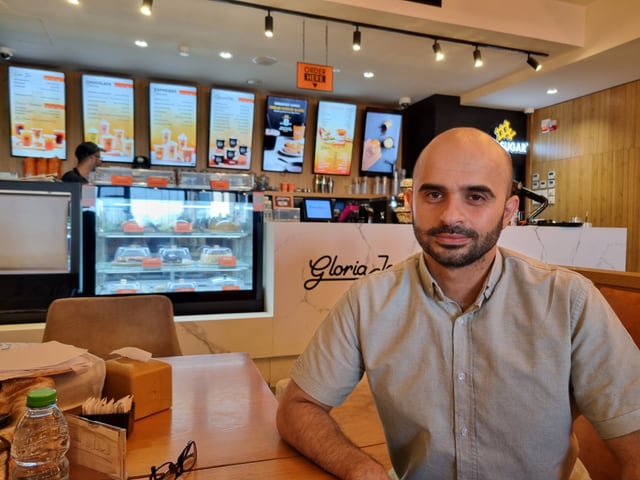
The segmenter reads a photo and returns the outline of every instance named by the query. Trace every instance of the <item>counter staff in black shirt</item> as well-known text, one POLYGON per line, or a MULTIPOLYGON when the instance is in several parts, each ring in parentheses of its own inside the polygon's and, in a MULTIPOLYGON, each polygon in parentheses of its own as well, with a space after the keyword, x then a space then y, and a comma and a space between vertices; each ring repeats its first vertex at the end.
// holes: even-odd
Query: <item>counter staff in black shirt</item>
POLYGON ((61 179, 64 182, 88 183, 88 179, 86 178, 100 163, 100 153, 106 151, 93 142, 83 142, 77 146, 75 153, 78 162, 76 167, 64 174, 61 179))

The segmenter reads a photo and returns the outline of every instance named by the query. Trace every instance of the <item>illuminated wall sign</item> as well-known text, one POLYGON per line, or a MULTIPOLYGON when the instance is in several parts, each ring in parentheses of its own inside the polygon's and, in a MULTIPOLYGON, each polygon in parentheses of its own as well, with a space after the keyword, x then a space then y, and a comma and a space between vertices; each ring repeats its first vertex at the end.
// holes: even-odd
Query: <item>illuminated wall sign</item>
POLYGON ((511 127, 511 122, 505 119, 503 122, 494 129, 494 134, 496 139, 505 150, 511 154, 526 155, 528 152, 529 143, 525 141, 518 141, 514 139, 518 133, 511 127))

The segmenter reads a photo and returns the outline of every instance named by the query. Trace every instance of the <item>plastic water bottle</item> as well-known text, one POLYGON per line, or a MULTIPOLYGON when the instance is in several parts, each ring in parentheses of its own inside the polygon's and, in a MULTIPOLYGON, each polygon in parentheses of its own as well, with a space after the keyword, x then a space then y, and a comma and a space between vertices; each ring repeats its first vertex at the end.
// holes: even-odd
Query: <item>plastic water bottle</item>
POLYGON ((66 454, 69 448, 69 430, 65 417, 57 405, 57 393, 55 389, 43 388, 30 391, 27 396, 27 410, 16 426, 11 451, 11 455, 14 467, 12 476, 12 480, 69 480, 68 461, 66 454))

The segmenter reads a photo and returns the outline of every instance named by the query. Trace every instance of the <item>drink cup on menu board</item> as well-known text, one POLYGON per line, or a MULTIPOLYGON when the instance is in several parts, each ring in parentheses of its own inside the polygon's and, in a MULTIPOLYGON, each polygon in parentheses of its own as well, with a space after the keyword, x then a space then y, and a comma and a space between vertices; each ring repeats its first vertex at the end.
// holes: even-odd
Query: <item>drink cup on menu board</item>
POLYGON ((163 160, 164 158, 165 149, 165 145, 163 144, 157 144, 154 146, 155 158, 157 160, 163 160))
POLYGON ((225 145, 225 140, 223 139, 217 139, 216 142, 216 148, 219 149, 224 149, 225 145))
POLYGON ((133 155, 133 139, 128 138, 123 141, 123 149, 124 155, 128 157, 132 157, 133 155))
POLYGON ((29 129, 23 129, 21 132, 21 142, 24 147, 28 147, 32 146, 33 140, 33 131, 29 129))
POLYGON ((229 140, 229 145, 231 148, 235 148, 237 145, 237 138, 233 137, 230 137, 229 140))
POLYGON ((182 133, 178 136, 178 149, 179 151, 183 151, 187 146, 188 142, 188 138, 186 134, 182 133))
POLYGON ((294 125, 293 128, 293 139, 297 141, 303 139, 304 137, 305 130, 305 126, 303 125, 294 125))
POLYGON ((122 129, 114 129, 115 142, 114 146, 116 150, 123 150, 124 130, 122 129))
POLYGON ((183 161, 186 163, 191 163, 193 160, 194 148, 192 147, 187 147, 182 150, 183 161))
POLYGON ((87 141, 89 141, 97 144, 98 142, 98 130, 95 128, 89 128, 87 131, 87 141))
POLYGON ((162 142, 166 144, 171 140, 171 136, 172 132, 170 129, 166 129, 166 128, 162 130, 162 142))
POLYGON ((45 150, 49 151, 53 150, 56 143, 56 135, 50 134, 45 134, 44 137, 44 146, 45 150))
POLYGON ((15 134, 19 137, 22 131, 25 127, 25 123, 21 121, 17 121, 15 124, 14 129, 15 127, 15 134))
POLYGON ((265 129, 264 142, 264 150, 275 150, 276 141, 279 135, 280 135, 280 131, 276 129, 265 129))
POLYGON ((168 143, 167 141, 167 147, 166 151, 167 157, 170 160, 175 160, 177 155, 177 142, 173 141, 169 141, 168 143))
POLYGON ((106 134, 108 135, 102 135, 102 140, 103 148, 108 152, 114 150, 114 136, 112 135, 106 134))
POLYGON ((43 142, 42 134, 43 130, 42 128, 34 127, 33 129, 32 127, 33 137, 33 142, 35 146, 42 146, 42 140, 43 142))
POLYGON ((101 136, 108 135, 110 132, 110 122, 106 120, 102 119, 99 126, 100 130, 100 134, 101 136))
POLYGON ((57 130, 53 130, 53 132, 56 138, 55 137, 55 141, 57 145, 61 145, 64 142, 65 138, 65 131, 63 130, 55 129, 57 130))

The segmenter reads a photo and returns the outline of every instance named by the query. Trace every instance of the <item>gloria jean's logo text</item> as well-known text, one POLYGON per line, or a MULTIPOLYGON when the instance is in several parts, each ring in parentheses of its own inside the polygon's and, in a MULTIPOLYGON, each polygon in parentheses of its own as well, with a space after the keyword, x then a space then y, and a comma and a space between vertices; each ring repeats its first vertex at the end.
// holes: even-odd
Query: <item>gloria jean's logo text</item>
POLYGON ((378 255, 377 258, 382 262, 381 266, 375 265, 371 267, 358 261, 352 264, 340 264, 337 256, 324 255, 316 259, 310 259, 309 264, 311 277, 304 282, 304 288, 307 290, 314 290, 321 282, 330 281, 352 281, 371 273, 372 273, 390 268, 392 265, 389 261, 389 255, 378 255))

